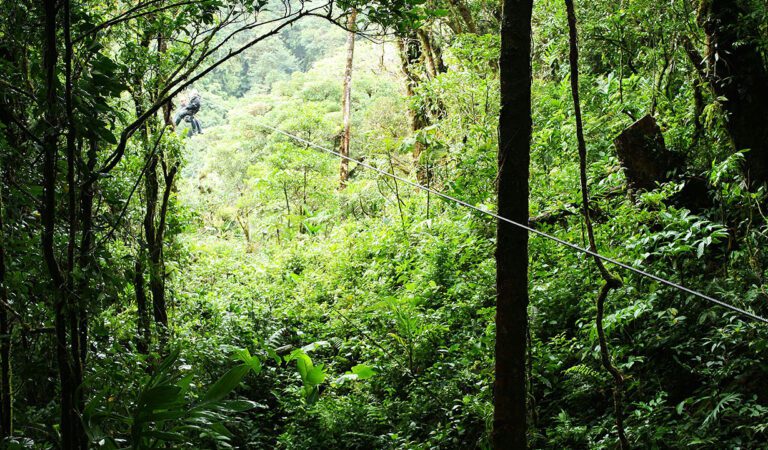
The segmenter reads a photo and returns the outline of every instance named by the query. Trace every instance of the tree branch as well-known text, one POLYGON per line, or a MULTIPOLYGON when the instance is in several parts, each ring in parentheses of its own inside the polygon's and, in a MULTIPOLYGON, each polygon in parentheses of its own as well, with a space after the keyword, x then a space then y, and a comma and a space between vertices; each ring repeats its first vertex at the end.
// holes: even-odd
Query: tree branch
POLYGON ((96 175, 108 173, 119 163, 123 156, 129 139, 141 126, 148 119, 153 115, 168 101, 186 88, 206 75, 222 64, 267 38, 279 33, 282 29, 313 12, 327 7, 329 3, 307 10, 301 10, 293 15, 288 21, 283 17, 284 22, 268 32, 250 41, 236 50, 231 50, 224 56, 196 75, 187 78, 195 68, 192 68, 176 79, 169 82, 167 86, 159 94, 159 99, 139 117, 125 128, 121 135, 116 148, 107 160, 104 167, 98 171, 96 175))

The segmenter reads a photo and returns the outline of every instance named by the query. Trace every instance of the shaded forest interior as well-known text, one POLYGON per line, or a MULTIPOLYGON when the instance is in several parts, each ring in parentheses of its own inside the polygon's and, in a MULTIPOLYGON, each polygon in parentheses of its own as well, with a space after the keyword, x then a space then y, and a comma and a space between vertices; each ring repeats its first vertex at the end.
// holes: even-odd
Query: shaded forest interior
POLYGON ((0 0, 0 427, 0 448, 496 449, 763 448, 768 440, 768 324, 768 218, 768 5, 764 0, 596 1, 553 0, 191 1, 0 0))

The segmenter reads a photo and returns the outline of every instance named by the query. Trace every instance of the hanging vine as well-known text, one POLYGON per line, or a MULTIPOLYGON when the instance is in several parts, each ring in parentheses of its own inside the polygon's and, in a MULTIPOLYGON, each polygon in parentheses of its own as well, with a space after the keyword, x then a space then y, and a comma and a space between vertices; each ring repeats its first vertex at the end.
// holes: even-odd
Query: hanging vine
MULTIPOLYGON (((571 86, 574 108, 578 146, 582 207, 590 251, 597 253, 597 247, 592 222, 590 216, 586 166, 586 158, 587 154, 580 106, 579 91, 578 45, 577 40, 576 20, 573 0, 565 0, 569 30, 569 52, 571 86)), ((623 389, 624 377, 620 370, 612 363, 603 326, 604 304, 611 290, 621 287, 622 282, 606 268, 602 260, 594 255, 594 260, 604 282, 596 299, 596 325, 600 350, 601 362, 604 368, 612 377, 614 382, 613 393, 615 421, 621 449, 625 450, 629 448, 623 424, 623 389)))

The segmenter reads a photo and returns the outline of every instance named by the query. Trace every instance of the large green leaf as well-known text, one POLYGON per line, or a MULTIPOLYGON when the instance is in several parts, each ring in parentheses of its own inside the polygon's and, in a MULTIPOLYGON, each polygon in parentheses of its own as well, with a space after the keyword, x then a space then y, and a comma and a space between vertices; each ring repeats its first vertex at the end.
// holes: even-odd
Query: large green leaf
POLYGON ((237 358, 250 368, 253 372, 257 374, 261 372, 262 367, 261 360, 256 356, 252 356, 247 348, 244 348, 237 351, 236 354, 237 358))
POLYGON ((173 385, 162 385, 150 389, 143 394, 140 406, 140 413, 148 413, 160 409, 165 409, 183 400, 182 390, 180 387, 173 385))
POLYGON ((309 372, 313 368, 313 364, 310 357, 305 354, 299 353, 296 357, 297 364, 297 368, 301 376, 302 380, 306 382, 309 372))
POLYGON ((248 400, 239 399, 237 400, 232 400, 223 402, 222 406, 229 412, 242 412, 253 409, 258 408, 265 408, 265 405, 260 404, 256 402, 248 400))
POLYGON ((204 402, 215 402, 221 400, 234 390, 234 389, 240 382, 245 375, 249 372, 250 368, 246 364, 241 364, 231 369, 224 375, 209 389, 204 398, 204 402))
POLYGON ((312 367, 308 370, 307 374, 304 380, 307 383, 311 385, 317 385, 322 384, 325 378, 325 373, 323 369, 323 364, 312 367))
POLYGON ((358 379, 363 380, 370 378, 377 373, 369 366, 362 364, 358 364, 360 365, 352 366, 351 370, 353 374, 357 375, 358 379))

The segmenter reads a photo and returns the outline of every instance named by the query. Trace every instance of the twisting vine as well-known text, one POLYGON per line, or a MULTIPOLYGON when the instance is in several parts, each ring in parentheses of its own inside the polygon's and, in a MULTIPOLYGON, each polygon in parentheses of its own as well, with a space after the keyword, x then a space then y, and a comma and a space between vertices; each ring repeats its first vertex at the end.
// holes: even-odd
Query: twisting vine
MULTIPOLYGON (((566 8, 569 31, 569 51, 571 87, 574 106, 574 112, 578 145, 580 177, 583 215, 589 243, 590 251, 597 253, 597 249, 592 222, 590 216, 586 166, 586 159, 587 155, 580 104, 579 92, 578 44, 577 39, 576 20, 573 0, 564 0, 566 8)), ((605 369, 612 377, 614 381, 613 395, 615 419, 621 450, 629 449, 629 444, 625 432, 623 422, 623 388, 624 378, 620 370, 612 363, 603 326, 604 304, 611 290, 621 287, 622 283, 619 278, 608 271, 600 258, 593 257, 604 283, 599 292, 596 302, 596 323, 602 364, 605 369)))

